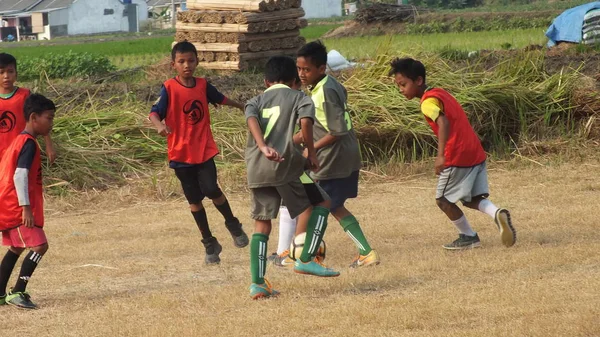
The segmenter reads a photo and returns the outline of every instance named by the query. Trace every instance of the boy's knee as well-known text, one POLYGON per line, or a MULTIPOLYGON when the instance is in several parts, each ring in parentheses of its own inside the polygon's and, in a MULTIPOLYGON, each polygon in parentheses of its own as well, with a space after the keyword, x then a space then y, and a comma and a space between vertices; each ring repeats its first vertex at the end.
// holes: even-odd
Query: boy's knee
POLYGON ((217 200, 224 196, 223 192, 221 190, 218 186, 214 186, 206 191, 205 196, 214 201, 215 200, 217 200))
POLYGON ((31 250, 38 254, 43 256, 47 251, 49 248, 49 247, 48 243, 45 243, 45 244, 31 248, 31 250))
POLYGON ((193 203, 189 204, 191 212, 197 212, 203 210, 204 206, 203 208, 202 202, 197 202, 199 203, 193 203))
POLYGON ((329 209, 331 209, 331 200, 326 200, 322 202, 316 205, 318 206, 329 209))
POLYGON ((443 211, 445 212, 449 211, 453 204, 451 203, 446 199, 442 197, 443 198, 436 199, 436 203, 439 208, 443 211))
POLYGON ((17 255, 21 255, 22 253, 25 249, 26 248, 15 247, 11 246, 10 248, 9 246, 9 250, 15 254, 17 255))

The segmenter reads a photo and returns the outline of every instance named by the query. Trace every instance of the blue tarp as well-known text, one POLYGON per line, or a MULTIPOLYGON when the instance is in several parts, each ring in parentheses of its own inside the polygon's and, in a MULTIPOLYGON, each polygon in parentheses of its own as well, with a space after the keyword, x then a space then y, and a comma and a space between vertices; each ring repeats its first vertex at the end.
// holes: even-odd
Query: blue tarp
POLYGON ((557 42, 562 41, 577 43, 581 42, 583 22, 585 14, 589 11, 600 7, 600 1, 596 1, 587 4, 578 6, 565 11, 555 18, 545 34, 549 40, 547 45, 550 47, 555 46, 557 42))

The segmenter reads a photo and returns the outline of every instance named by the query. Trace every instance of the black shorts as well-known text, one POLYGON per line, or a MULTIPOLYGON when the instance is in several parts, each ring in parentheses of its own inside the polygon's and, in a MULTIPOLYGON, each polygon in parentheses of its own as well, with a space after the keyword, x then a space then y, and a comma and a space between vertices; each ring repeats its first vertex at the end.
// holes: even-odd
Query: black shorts
POLYGON ((331 197, 331 211, 343 206, 347 199, 352 198, 356 198, 358 193, 359 171, 353 171, 349 177, 327 180, 321 180, 317 182, 322 189, 331 197))
POLYGON ((215 163, 213 159, 211 159, 203 163, 189 167, 177 168, 174 169, 177 177, 180 181, 186 198, 190 204, 198 204, 206 197, 213 199, 219 198, 223 194, 217 182, 217 172, 215 163))

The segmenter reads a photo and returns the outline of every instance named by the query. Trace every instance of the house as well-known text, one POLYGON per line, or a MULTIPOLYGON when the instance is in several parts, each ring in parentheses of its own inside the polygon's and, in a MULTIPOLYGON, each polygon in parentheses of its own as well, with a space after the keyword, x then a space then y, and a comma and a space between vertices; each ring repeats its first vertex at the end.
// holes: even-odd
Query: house
POLYGON ((309 19, 316 18, 328 18, 333 17, 342 16, 342 0, 302 0, 302 7, 305 11, 305 18, 309 19))
POLYGON ((148 11, 146 0, 21 0, 17 1, 9 0, 0 0, 0 19, 3 25, 0 29, 0 36, 4 41, 9 34, 16 36, 18 40, 29 39, 50 39, 57 36, 104 33, 113 32, 138 32, 140 23, 146 20, 148 11))

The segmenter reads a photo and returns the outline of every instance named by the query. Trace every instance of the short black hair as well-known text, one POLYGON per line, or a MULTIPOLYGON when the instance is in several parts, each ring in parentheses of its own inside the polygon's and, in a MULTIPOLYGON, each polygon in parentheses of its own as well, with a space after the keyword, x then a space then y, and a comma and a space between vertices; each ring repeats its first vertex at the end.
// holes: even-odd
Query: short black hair
POLYGON ((0 68, 6 68, 7 66, 14 65, 15 69, 17 68, 17 62, 16 58, 12 55, 7 53, 0 53, 0 68))
POLYGON ((41 115, 43 111, 52 110, 56 110, 56 107, 53 101, 40 94, 34 94, 29 95, 25 101, 23 111, 24 109, 24 116, 26 121, 29 121, 31 114, 36 114, 41 115))
POLYGON ((265 80, 272 83, 278 82, 291 83, 295 81, 298 76, 297 68, 296 63, 293 59, 287 56, 274 56, 269 59, 266 64, 265 69, 265 80))
POLYGON ((297 56, 302 57, 309 59, 312 64, 318 67, 322 66, 327 64, 327 50, 324 44, 320 40, 316 40, 305 45, 298 51, 297 56))
POLYGON ((186 53, 190 52, 194 53, 197 57, 198 55, 196 47, 191 43, 187 41, 181 41, 183 42, 179 42, 173 46, 171 53, 172 60, 174 61, 176 56, 176 53, 186 53))
POLYGON ((399 73, 405 77, 409 78, 414 81, 419 77, 422 77, 424 82, 426 78, 426 70, 424 65, 420 61, 409 58, 397 58, 390 62, 391 68, 389 72, 389 76, 393 76, 399 73))

